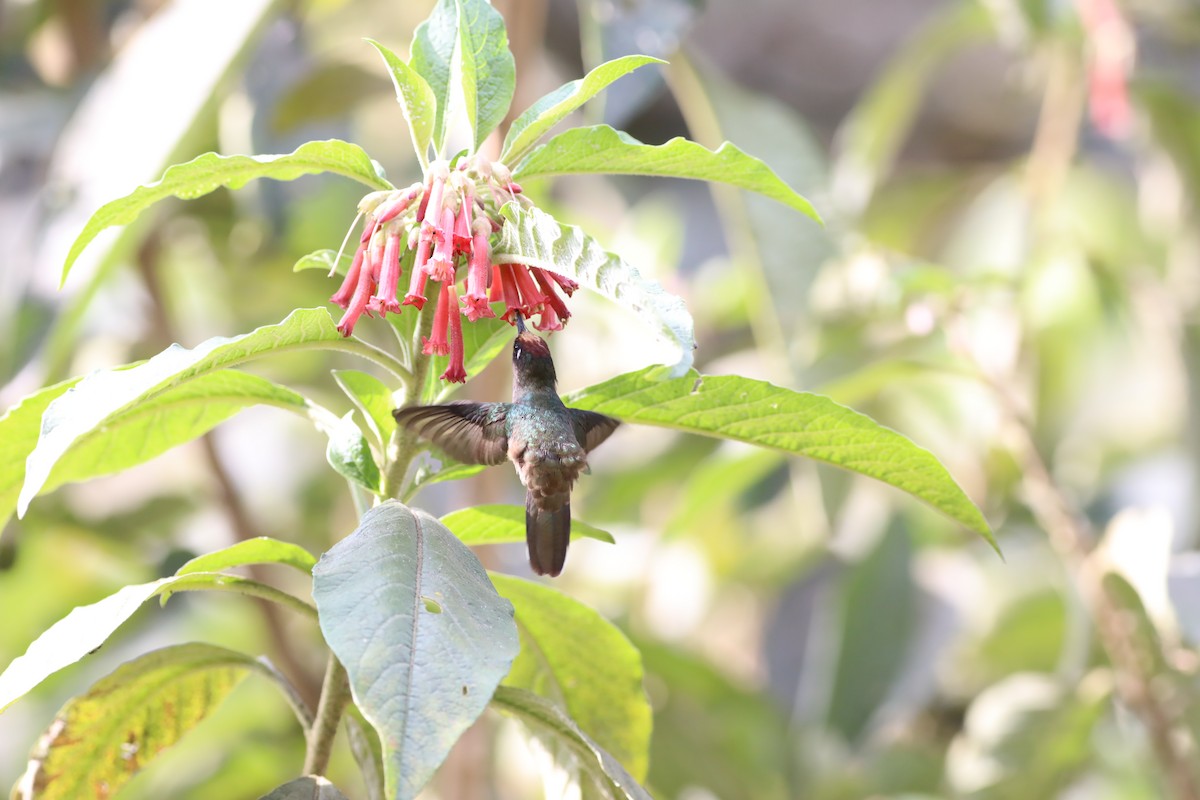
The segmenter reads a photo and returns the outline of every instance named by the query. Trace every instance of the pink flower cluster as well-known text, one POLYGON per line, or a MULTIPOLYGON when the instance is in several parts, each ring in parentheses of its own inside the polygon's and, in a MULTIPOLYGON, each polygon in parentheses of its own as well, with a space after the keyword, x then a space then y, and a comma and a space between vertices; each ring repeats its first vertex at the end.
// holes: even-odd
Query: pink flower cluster
POLYGON ((1128 132, 1132 122, 1132 112, 1129 98, 1128 81, 1135 59, 1134 35, 1127 20, 1114 0, 1077 0, 1080 15, 1089 46, 1089 63, 1088 67, 1090 116, 1097 129, 1109 138, 1118 139, 1128 132))
POLYGON ((490 304, 503 301, 505 309, 500 318, 515 325, 515 313, 527 318, 539 316, 534 326, 543 331, 561 330, 570 315, 563 298, 578 289, 578 283, 550 271, 521 264, 492 262, 491 236, 501 229, 499 210, 508 201, 528 203, 504 166, 475 157, 461 160, 453 170, 445 160, 432 163, 424 181, 399 190, 372 193, 361 200, 358 211, 367 219, 358 246, 344 282, 330 300, 346 310, 337 326, 342 335, 349 336, 361 315, 400 313, 404 304, 423 309, 429 279, 440 284, 431 335, 423 339, 423 353, 450 357, 449 365, 441 377, 445 381, 466 382, 461 313, 470 322, 497 315, 490 304), (408 288, 402 300, 398 296, 403 263, 410 251, 412 257, 408 288), (464 289, 461 296, 456 282, 460 266, 465 268, 464 289))

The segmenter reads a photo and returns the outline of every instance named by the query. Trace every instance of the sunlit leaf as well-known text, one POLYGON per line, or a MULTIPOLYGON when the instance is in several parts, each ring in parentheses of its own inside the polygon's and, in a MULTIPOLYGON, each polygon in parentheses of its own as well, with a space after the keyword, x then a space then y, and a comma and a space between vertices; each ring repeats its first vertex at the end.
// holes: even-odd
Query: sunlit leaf
POLYGON ((392 392, 382 381, 370 374, 354 370, 338 370, 333 373, 335 380, 362 413, 381 447, 386 447, 392 433, 395 429, 395 422, 392 412, 395 406, 392 392))
MULTIPOLYGON (((261 327, 250 333, 230 338, 214 337, 189 350, 176 344, 147 361, 131 368, 99 371, 91 374, 49 405, 43 416, 41 433, 37 445, 27 460, 25 483, 18 500, 18 513, 23 514, 34 497, 44 489, 56 465, 89 434, 124 417, 138 419, 140 409, 161 407, 161 413, 146 418, 146 427, 164 431, 161 439, 178 445, 181 432, 200 434, 221 420, 215 419, 199 433, 187 423, 196 409, 171 409, 169 392, 193 392, 183 386, 200 378, 210 381, 235 381, 241 392, 257 386, 262 400, 261 391, 275 385, 247 375, 220 379, 204 377, 267 354, 319 348, 361 350, 365 343, 341 337, 326 309, 297 309, 280 323, 261 327)), ((133 455, 146 444, 123 434, 119 447, 101 463, 120 463, 117 469, 139 462, 133 455)), ((287 405, 287 400, 302 402, 300 396, 278 387, 270 391, 276 405, 287 405)))
MULTIPOLYGON (((525 542, 526 532, 525 510, 523 506, 509 505, 481 505, 458 510, 443 516, 440 521, 465 544, 472 546, 490 544, 525 542)), ((582 537, 590 538, 609 543, 615 543, 611 534, 572 518, 571 527, 572 540, 582 537)))
POLYGON ((429 17, 416 29, 411 50, 411 68, 425 79, 437 101, 433 138, 434 147, 440 151, 444 146, 454 106, 461 101, 476 149, 505 116, 511 103, 515 80, 515 64, 509 49, 503 17, 485 0, 440 0, 429 17))
POLYGON ((353 260, 352 255, 343 252, 339 259, 337 250, 329 249, 320 249, 301 257, 293 266, 293 272, 315 269, 328 273, 332 272, 344 276, 347 272, 353 260))
POLYGON ((78 382, 80 378, 74 378, 42 389, 24 398, 0 417, 0 531, 2 531, 15 508, 22 484, 25 478, 25 461, 36 445, 41 428, 41 417, 50 403, 78 382))
POLYGON ((65 705, 36 746, 16 797, 26 800, 76 800, 83 797, 107 797, 113 795, 161 752, 170 747, 217 708, 250 670, 262 668, 250 655, 198 642, 155 650, 126 663, 65 705))
POLYGON ((517 718, 535 734, 563 747, 573 753, 580 767, 590 781, 590 787, 606 800, 651 800, 650 796, 613 756, 604 750, 580 729, 560 707, 527 690, 501 686, 496 692, 492 702, 496 708, 517 718))
POLYGON ((532 691, 562 706, 578 727, 626 768, 635 779, 642 781, 647 773, 652 713, 642 684, 643 674, 641 656, 625 635, 592 609, 547 586, 494 572, 491 576, 498 592, 512 603, 523 646, 504 684, 532 691))
POLYGON ((656 282, 643 278, 635 268, 616 255, 605 251, 596 240, 576 226, 563 224, 536 208, 524 209, 511 202, 500 211, 505 220, 493 256, 494 263, 517 263, 545 269, 567 276, 582 286, 634 311, 664 342, 678 349, 678 361, 670 367, 669 372, 673 377, 685 373, 692 364, 695 345, 693 320, 682 299, 668 292, 656 282))
POLYGON ((661 426, 698 434, 736 440, 818 460, 883 481, 910 494, 985 537, 995 547, 990 528, 980 512, 935 457, 900 434, 821 395, 800 392, 737 376, 701 376, 696 372, 668 381, 655 381, 644 371, 626 374, 573 394, 568 401, 573 406, 602 413, 627 422, 661 426))
POLYGON ((660 59, 643 55, 627 55, 609 61, 594 68, 583 78, 569 82, 539 99, 514 120, 507 133, 500 158, 504 163, 518 163, 538 140, 571 113, 618 79, 642 66, 652 63, 666 63, 660 59))
POLYGON ((293 543, 263 536, 242 541, 217 551, 201 555, 188 561, 176 571, 176 575, 181 575, 199 572, 217 572, 225 569, 252 564, 280 564, 293 567, 306 574, 310 574, 316 563, 316 558, 304 548, 293 543))
MULTIPOLYGON (((306 415, 309 403, 302 395, 259 376, 233 370, 220 370, 197 376, 194 380, 167 389, 108 417, 103 424, 82 433, 56 463, 38 493, 44 494, 65 483, 82 481, 115 473, 150 460, 172 448, 197 438, 244 409, 257 405, 269 405, 306 415)), ((72 391, 85 391, 90 377, 85 379, 72 391)), ((67 404, 72 396, 69 391, 59 402, 67 404)), ((56 414, 57 406, 52 406, 50 414, 56 414)), ((130 369, 115 374, 127 374, 130 369)))
POLYGON ((44 632, 31 644, 23 655, 13 660, 0 675, 0 712, 54 673, 78 661, 101 647, 123 622, 133 615, 144 602, 157 595, 167 596, 177 591, 227 591, 271 600, 308 615, 315 615, 315 610, 305 602, 278 589, 242 577, 213 573, 190 573, 125 587, 98 602, 76 608, 44 632))
POLYGON ((514 177, 521 179, 572 174, 629 174, 692 179, 724 183, 759 193, 776 200, 817 221, 821 218, 810 203, 785 183, 762 161, 747 154, 728 141, 714 151, 679 136, 661 145, 646 145, 628 134, 605 125, 568 129, 537 148, 514 169, 514 177))
POLYGON ((250 156, 241 155, 225 156, 214 153, 203 154, 189 162, 169 167, 158 182, 140 187, 124 197, 107 203, 94 213, 72 245, 63 268, 61 278, 64 282, 71 267, 79 255, 98 233, 107 228, 131 223, 148 207, 166 198, 194 199, 222 187, 238 189, 251 180, 264 177, 279 180, 292 180, 305 175, 330 172, 355 179, 374 189, 390 189, 392 185, 379 175, 374 163, 360 147, 338 140, 308 142, 289 154, 250 156))
POLYGON ((416 796, 460 736, 481 713, 520 649, 510 603, 499 597, 475 556, 436 519, 390 500, 368 511, 356 530, 323 555, 314 572, 313 592, 326 641, 347 670, 356 704, 379 733, 384 749, 387 796, 406 799, 416 796))
POLYGON ((396 93, 397 98, 408 124, 415 152, 422 164, 426 161, 438 111, 438 103, 433 91, 423 78, 405 62, 389 49, 375 40, 368 38, 367 42, 377 50, 388 68, 396 93))
POLYGON ((334 425, 323 426, 328 437, 326 452, 327 461, 337 473, 375 494, 380 494, 381 476, 380 471, 367 441, 361 430, 353 420, 353 412, 349 412, 334 425))

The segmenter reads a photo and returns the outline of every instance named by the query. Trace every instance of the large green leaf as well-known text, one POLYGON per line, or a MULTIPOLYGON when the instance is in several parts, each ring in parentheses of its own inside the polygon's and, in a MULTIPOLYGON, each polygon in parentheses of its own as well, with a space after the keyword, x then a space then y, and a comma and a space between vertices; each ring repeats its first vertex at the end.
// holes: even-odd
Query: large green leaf
POLYGON ((628 55, 611 60, 592 69, 584 78, 571 81, 542 97, 514 120, 507 133, 499 161, 507 163, 519 163, 529 150, 540 138, 571 113, 619 78, 645 65, 652 63, 667 63, 659 59, 644 55, 628 55))
MULTIPOLYGON (((324 347, 362 353, 369 346, 353 338, 343 339, 325 308, 296 310, 280 323, 259 328, 250 333, 231 338, 215 337, 189 350, 176 344, 144 363, 131 368, 99 371, 81 380, 72 389, 50 403, 43 416, 40 437, 26 464, 25 483, 18 500, 18 513, 23 514, 31 500, 51 481, 52 471, 75 447, 88 446, 83 439, 104 426, 113 426, 123 419, 132 420, 130 429, 122 431, 120 445, 100 432, 98 440, 115 446, 109 455, 100 444, 90 468, 94 470, 113 463, 117 469, 139 462, 137 450, 145 444, 131 436, 129 431, 153 432, 154 455, 187 439, 179 438, 188 434, 198 436, 226 417, 205 410, 204 386, 235 386, 239 392, 251 392, 252 401, 288 406, 304 399, 261 379, 230 373, 219 379, 207 376, 267 354, 324 347), (194 403, 174 407, 173 397, 190 398, 194 403), (191 415, 201 415, 205 424, 198 427, 192 424, 191 415), (200 387, 183 387, 202 378, 200 387), (144 417, 140 409, 150 409, 144 417)), ((246 404, 235 395, 225 397, 227 416, 246 404)), ((214 410, 223 405, 214 397, 214 410)))
POLYGON ((504 684, 533 691, 563 707, 580 729, 615 758, 639 781, 644 780, 648 767, 652 712, 642 684, 643 668, 639 652, 619 630, 592 609, 547 586, 494 572, 491 577, 499 593, 512 602, 523 646, 504 684))
POLYGON ((345 796, 333 784, 323 777, 315 775, 311 775, 298 778, 278 787, 259 800, 346 800, 345 796))
MULTIPOLYGON (((524 507, 513 505, 482 505, 458 510, 443 516, 440 521, 468 546, 520 542, 526 541, 526 524, 524 507)), ((572 518, 571 527, 572 539, 587 537, 614 544, 612 534, 572 518)))
POLYGON ((569 396, 571 406, 599 412, 627 422, 654 425, 698 434, 740 441, 818 460, 883 481, 910 494, 982 535, 996 548, 986 520, 933 454, 898 433, 821 395, 800 392, 737 376, 701 376, 695 371, 670 381, 655 381, 648 370, 623 375, 569 396))
POLYGON ((36 445, 41 427, 41 417, 50 403, 76 384, 80 379, 74 378, 42 389, 24 398, 0 417, 0 531, 2 531, 15 508, 22 484, 25 478, 25 461, 36 445))
POLYGON ((780 179, 766 164, 726 141, 715 152, 679 136, 661 145, 647 145, 627 134, 605 125, 569 129, 536 149, 514 169, 514 176, 520 179, 571 174, 630 174, 692 179, 725 183, 762 194, 788 206, 820 222, 820 217, 809 202, 780 179))
POLYGON ((577 764, 588 780, 590 787, 606 800, 651 800, 650 796, 613 756, 608 753, 579 728, 560 707, 529 691, 511 687, 499 687, 491 701, 496 708, 521 720, 533 733, 573 755, 577 764))
POLYGON ((429 145, 432 138, 438 107, 437 100, 432 89, 420 75, 388 48, 368 37, 367 42, 377 50, 388 68, 400 104, 408 124, 416 154, 423 166, 427 162, 429 145))
POLYGON ((513 202, 502 207, 501 213, 505 220, 493 256, 494 263, 518 263, 541 268, 565 275, 581 285, 634 311, 653 329, 661 340, 678 349, 678 361, 668 370, 673 377, 684 374, 692 364, 695 345, 693 320, 682 299, 666 291, 656 282, 644 279, 637 270, 618 256, 605 251, 598 242, 577 226, 563 224, 536 208, 523 209, 513 202))
POLYGON ((188 561, 176 571, 176 575, 181 575, 199 572, 215 572, 229 568, 254 564, 280 564, 290 566, 309 575, 317 559, 305 548, 293 543, 262 536, 242 541, 223 549, 199 556, 188 561))
POLYGON ((475 556, 436 519, 390 500, 368 511, 356 530, 323 555, 314 572, 313 590, 325 639, 347 671, 356 704, 379 733, 384 750, 388 798, 415 798, 459 737, 481 713, 520 649, 510 603, 499 597, 475 556))
POLYGON ((216 573, 193 573, 164 578, 148 583, 126 586, 110 596, 90 605, 77 607, 43 633, 31 644, 23 655, 13 660, 0 676, 0 712, 57 671, 78 661, 101 647, 118 627, 138 610, 143 603, 157 595, 169 596, 171 592, 209 590, 234 592, 272 600, 306 614, 314 614, 315 610, 305 602, 270 586, 235 576, 216 573))
POLYGON ((29 768, 14 796, 23 800, 76 800, 83 797, 110 797, 162 751, 170 747, 212 712, 250 671, 264 668, 247 654, 207 644, 189 643, 153 651, 126 663, 65 705, 39 741, 31 757, 29 768))
POLYGON ((503 18, 486 0, 439 0, 428 19, 416 28, 411 50, 411 67, 428 82, 437 102, 433 137, 434 147, 440 151, 444 145, 455 106, 461 102, 475 149, 503 119, 510 106, 515 83, 515 63, 509 50, 503 18))
MULTIPOLYGON (((46 493, 65 483, 82 481, 118 472, 149 460, 179 445, 199 437, 245 408, 257 405, 271 405, 305 415, 310 405, 302 395, 259 376, 234 370, 220 370, 198 376, 195 380, 168 389, 141 402, 127 407, 106 419, 105 423, 82 433, 55 464, 38 493, 46 493)), ((87 378, 75 389, 84 392, 87 378)))
POLYGON ((392 185, 379 174, 374 163, 360 147, 338 140, 306 142, 290 154, 250 156, 242 155, 224 156, 214 153, 205 153, 188 162, 168 168, 158 182, 141 186, 126 196, 106 204, 93 214, 72 245, 63 268, 61 280, 65 281, 71 267, 85 247, 104 229, 134 222, 142 211, 161 200, 171 197, 194 199, 222 187, 238 189, 251 180, 265 177, 280 180, 290 180, 313 173, 331 172, 355 179, 374 189, 390 189, 392 185))

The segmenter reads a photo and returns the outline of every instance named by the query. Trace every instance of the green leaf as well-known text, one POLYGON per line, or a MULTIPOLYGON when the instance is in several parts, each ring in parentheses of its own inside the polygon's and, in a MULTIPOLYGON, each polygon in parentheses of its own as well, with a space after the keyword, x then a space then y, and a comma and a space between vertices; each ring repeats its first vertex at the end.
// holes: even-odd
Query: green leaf
MULTIPOLYGON (((463 324, 464 354, 464 367, 467 373, 468 382, 476 376, 502 352, 515 336, 512 326, 502 320, 495 318, 482 318, 473 323, 463 324)), ((436 378, 445 369, 431 358, 430 363, 430 377, 426 380, 423 404, 442 403, 457 391, 462 384, 442 382, 436 378)))
MULTIPOLYGON (((256 405, 270 405, 306 415, 310 404, 303 396, 259 376, 233 370, 220 370, 198 376, 195 380, 173 387, 109 416, 104 423, 81 434, 54 465, 48 478, 38 490, 38 494, 44 494, 65 483, 82 481, 118 472, 147 461, 179 445, 197 438, 244 409, 256 405)), ((74 405, 69 391, 58 403, 74 405)), ((72 391, 87 391, 88 377, 72 391)), ((52 405, 49 412, 56 415, 58 406, 52 405)), ((115 374, 127 374, 133 370, 122 370, 115 374)))
POLYGON ((65 705, 37 744, 22 782, 20 797, 48 800, 111 796, 161 752, 173 745, 217 708, 250 670, 262 668, 250 655, 207 644, 189 643, 153 651, 126 663, 65 705))
POLYGON ((340 370, 333 372, 335 380, 363 415, 380 445, 381 451, 387 444, 396 426, 392 411, 395 407, 393 393, 382 381, 370 374, 355 370, 340 370))
POLYGON ((490 574, 498 592, 512 603, 523 646, 504 684, 537 693, 563 707, 580 729, 621 763, 636 780, 644 780, 648 767, 652 713, 643 686, 643 668, 640 654, 623 633, 590 608, 549 587, 510 576, 490 574))
POLYGON ((577 226, 563 224, 536 208, 523 209, 513 202, 500 209, 505 220, 493 256, 494 263, 519 263, 541 268, 565 275, 581 285, 634 311, 656 332, 659 339, 679 350, 678 361, 668 369, 671 376, 683 375, 692 364, 695 345, 693 320, 682 299, 666 291, 656 282, 644 279, 637 270, 615 254, 606 252, 597 241, 577 226))
POLYGON ((54 673, 78 661, 101 647, 118 627, 138 610, 145 601, 157 595, 169 596, 171 592, 204 590, 227 591, 268 599, 312 616, 316 611, 305 602, 272 587, 240 577, 215 573, 193 573, 164 578, 148 583, 126 586, 110 596, 90 605, 77 607, 39 636, 21 656, 12 661, 0 676, 0 712, 54 673))
POLYGON ((440 152, 444 147, 454 107, 460 103, 471 131, 473 146, 477 148, 491 131, 502 121, 510 106, 515 82, 515 62, 508 49, 507 36, 502 16, 484 0, 439 0, 429 18, 416 28, 411 50, 411 66, 429 85, 437 102, 433 138, 434 147, 440 152))
POLYGON ((788 206, 820 223, 821 218, 807 200, 788 186, 766 164, 726 141, 715 152, 679 136, 661 145, 644 144, 627 134, 605 125, 569 129, 536 149, 514 169, 514 177, 521 179, 571 174, 631 174, 703 180, 724 183, 762 194, 788 206))
POLYGON ((259 800, 346 800, 345 796, 330 782, 322 776, 312 775, 298 778, 278 787, 259 800))
MULTIPOLYGON (((443 516, 440 521, 465 544, 470 546, 519 542, 525 542, 525 507, 513 505, 482 505, 454 511, 443 516)), ((614 540, 611 534, 572 518, 571 528, 572 540, 584 537, 600 540, 612 544, 614 540)))
POLYGON ((263 536, 242 541, 217 551, 201 555, 188 561, 176 571, 176 576, 201 572, 217 572, 225 569, 252 564, 280 564, 290 566, 306 574, 310 574, 316 563, 316 558, 304 548, 296 544, 263 536))
POLYGON ((76 384, 81 379, 73 378, 40 390, 24 398, 0 417, 0 532, 2 532, 16 506, 21 486, 25 478, 26 459, 36 446, 41 426, 42 415, 50 403, 76 384))
POLYGON ((432 138, 438 111, 438 103, 433 91, 423 78, 392 51, 373 39, 367 38, 367 42, 377 50, 388 68, 396 92, 396 96, 408 124, 416 155, 423 166, 427 163, 429 145, 432 138))
POLYGON ((496 708, 519 719, 537 735, 563 747, 574 755, 579 766, 591 782, 591 787, 607 800, 651 800, 650 796, 613 756, 608 753, 589 737, 556 705, 529 691, 508 687, 499 687, 492 700, 496 708))
POLYGON ((623 421, 672 428, 686 432, 740 441, 818 460, 877 479, 906 492, 983 536, 993 547, 997 547, 985 518, 934 456, 905 437, 824 396, 792 390, 737 376, 701 376, 694 371, 671 381, 654 381, 649 369, 620 376, 570 396, 570 406, 600 412, 623 421))
POLYGON ((313 269, 317 269, 327 273, 334 273, 345 277, 353 260, 352 255, 343 252, 339 259, 337 250, 330 249, 322 249, 312 252, 300 258, 293 266, 293 273, 313 269))
POLYGON ((384 749, 387 797, 414 798, 463 732, 481 713, 518 652, 518 639, 510 604, 498 596, 475 556, 436 519, 390 500, 366 512, 356 530, 323 555, 314 572, 313 590, 325 639, 346 669, 357 706, 380 734, 384 749))
POLYGON ((158 182, 141 186, 126 196, 106 204, 93 214, 72 245, 62 270, 61 283, 65 281, 71 267, 79 255, 100 232, 110 227, 130 224, 148 207, 168 197, 194 199, 222 187, 238 189, 251 180, 265 177, 280 180, 292 180, 308 174, 331 172, 355 179, 376 190, 394 188, 378 172, 375 164, 359 146, 336 140, 307 142, 289 154, 249 156, 242 155, 224 156, 214 153, 205 153, 188 162, 169 167, 158 182))
POLYGON ((341 418, 336 426, 326 427, 325 431, 328 436, 326 455, 328 463, 341 475, 375 494, 380 494, 381 475, 367 440, 358 426, 353 420, 353 410, 341 418))
MULTIPOLYGON (((18 500, 18 513, 23 514, 29 503, 51 479, 51 471, 85 436, 128 415, 138 416, 138 409, 151 404, 163 404, 164 420, 159 433, 178 433, 188 429, 178 411, 168 415, 171 399, 168 394, 181 389, 185 384, 229 367, 233 367, 266 354, 317 348, 350 349, 359 351, 367 345, 353 338, 343 339, 325 308, 296 310, 279 324, 261 327, 250 333, 231 338, 215 337, 190 350, 176 344, 147 361, 131 368, 99 371, 86 377, 65 394, 51 402, 43 416, 41 432, 37 445, 27 460, 25 483, 18 500)), ((253 385, 264 391, 274 384, 246 375, 236 379, 227 374, 222 378, 206 378, 206 383, 236 381, 240 391, 248 392, 253 385)), ((261 394, 258 400, 276 396, 279 406, 299 396, 275 386, 282 394, 261 394)), ((158 427, 152 414, 144 422, 150 428, 158 427)), ((121 450, 127 459, 130 452, 121 450)))
POLYGON ((508 130, 499 160, 505 163, 519 163, 529 150, 540 138, 571 113, 619 78, 647 64, 655 63, 662 64, 667 63, 660 59, 644 55, 627 55, 607 62, 594 68, 582 79, 577 79, 567 83, 536 101, 514 121, 508 130))
POLYGON ((458 480, 474 476, 486 469, 486 465, 461 464, 440 453, 433 455, 427 451, 418 456, 412 485, 405 499, 411 499, 423 486, 443 482, 458 480))

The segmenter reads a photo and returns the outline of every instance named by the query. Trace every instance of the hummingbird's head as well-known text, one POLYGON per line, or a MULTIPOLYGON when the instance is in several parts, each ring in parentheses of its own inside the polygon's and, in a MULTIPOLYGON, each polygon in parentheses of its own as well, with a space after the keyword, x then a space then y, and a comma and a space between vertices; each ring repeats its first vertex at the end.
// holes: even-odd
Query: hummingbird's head
POLYGON ((553 387, 556 382, 555 368, 548 345, 541 337, 531 331, 526 330, 522 329, 514 341, 513 350, 513 361, 514 377, 527 388, 532 384, 553 387))

